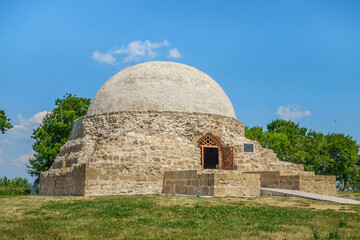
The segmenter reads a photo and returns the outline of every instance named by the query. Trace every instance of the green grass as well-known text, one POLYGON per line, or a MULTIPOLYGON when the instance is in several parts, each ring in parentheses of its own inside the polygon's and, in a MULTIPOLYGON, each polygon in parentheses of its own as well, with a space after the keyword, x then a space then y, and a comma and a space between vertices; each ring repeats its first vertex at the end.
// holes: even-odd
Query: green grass
POLYGON ((346 192, 339 191, 338 194, 339 197, 348 198, 349 198, 360 201, 360 192, 359 190, 355 190, 353 191, 344 191, 346 192))
POLYGON ((295 198, 272 198, 268 197, 247 199, 243 198, 210 198, 162 195, 140 195, 136 196, 82 197, 51 197, 29 196, 6 197, 0 198, 0 239, 360 239, 360 206, 352 206, 330 203, 321 203, 322 208, 331 208, 326 210, 312 209, 320 204, 316 201, 306 200, 295 198), (274 205, 290 205, 286 207, 274 205))

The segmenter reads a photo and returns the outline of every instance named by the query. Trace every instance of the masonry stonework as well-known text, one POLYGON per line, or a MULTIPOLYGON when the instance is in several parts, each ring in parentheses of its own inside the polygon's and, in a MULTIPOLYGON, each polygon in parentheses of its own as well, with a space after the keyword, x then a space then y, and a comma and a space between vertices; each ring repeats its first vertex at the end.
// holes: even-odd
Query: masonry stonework
POLYGON ((100 90, 91 104, 87 115, 75 121, 68 141, 61 149, 51 168, 40 175, 40 195, 83 195, 154 194, 164 193, 175 194, 193 194, 217 196, 260 196, 260 186, 295 189, 303 191, 325 194, 335 194, 334 176, 316 176, 312 173, 305 172, 302 165, 280 161, 272 150, 263 148, 256 142, 246 138, 243 123, 237 120, 231 103, 219 85, 207 75, 196 69, 182 64, 162 62, 149 62, 125 69, 110 79, 100 90), (212 169, 204 169, 204 148, 197 142, 205 136, 209 136, 217 143, 213 146, 218 153, 218 158, 212 169), (244 152, 244 143, 253 144, 255 152, 244 152), (216 101, 205 101, 210 92, 217 97, 216 101), (225 170, 225 161, 230 161, 231 170, 225 170), (232 150, 224 156, 223 149, 232 150), (157 98, 151 99, 151 91, 157 98), (183 97, 188 96, 187 100, 183 97))

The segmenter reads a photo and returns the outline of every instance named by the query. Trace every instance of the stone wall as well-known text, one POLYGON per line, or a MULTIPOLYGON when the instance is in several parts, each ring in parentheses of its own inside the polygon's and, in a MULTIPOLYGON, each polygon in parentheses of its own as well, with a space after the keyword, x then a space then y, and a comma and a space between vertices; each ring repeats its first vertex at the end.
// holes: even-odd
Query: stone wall
POLYGON ((336 195, 336 188, 335 184, 336 178, 335 176, 331 176, 315 175, 314 172, 305 172, 283 171, 265 171, 263 172, 258 172, 261 177, 261 187, 286 189, 297 190, 312 193, 327 195, 336 195))
MULTIPOLYGON (((258 171, 287 170, 300 171, 304 169, 302 165, 279 161, 272 149, 263 149, 259 143, 245 138, 243 123, 235 119, 218 115, 207 114, 172 112, 122 112, 105 115, 99 115, 81 118, 75 124, 69 140, 61 150, 55 162, 66 160, 68 166, 77 162, 123 162, 128 158, 136 161, 140 159, 144 161, 167 167, 174 166, 168 170, 189 169, 199 169, 200 153, 197 142, 201 137, 209 133, 216 137, 224 147, 234 147, 234 154, 235 168, 240 171, 258 171), (243 143, 253 143, 255 149, 255 153, 244 153, 243 143), (193 162, 183 162, 189 160, 193 162)), ((53 168, 60 168, 63 163, 54 163, 53 168)))
POLYGON ((296 164, 288 162, 280 161, 277 157, 275 152, 271 149, 267 149, 262 147, 258 142, 250 140, 244 137, 237 141, 234 145, 234 158, 237 171, 238 170, 246 172, 255 171, 278 171, 282 170, 293 171, 303 171, 304 169, 303 165, 299 164, 296 164), (254 152, 252 153, 244 152, 244 143, 249 143, 254 144, 254 152))
POLYGON ((58 196, 56 195, 85 195, 85 168, 86 170, 85 164, 78 164, 71 167, 49 171, 41 172, 40 177, 39 191, 41 195, 58 196))
POLYGON ((190 170, 186 171, 169 171, 164 173, 162 193, 173 194, 182 194, 212 196, 214 195, 214 173, 205 173, 201 174, 196 170, 190 170))
POLYGON ((318 175, 308 176, 301 174, 300 177, 300 191, 308 192, 326 195, 335 195, 337 194, 336 189, 336 176, 322 175, 318 175))
POLYGON ((211 114, 172 112, 119 112, 108 114, 88 116, 78 119, 75 123, 68 142, 63 146, 48 173, 42 175, 41 183, 47 187, 40 188, 40 194, 50 194, 55 191, 51 189, 53 179, 74 178, 73 182, 77 182, 78 176, 69 174, 74 166, 86 164, 85 190, 77 191, 70 191, 68 187, 56 187, 55 193, 66 195, 70 194, 75 195, 81 194, 90 195, 133 194, 150 193, 160 193, 162 189, 162 183, 161 179, 165 171, 190 170, 198 170, 202 169, 201 158, 201 152, 197 142, 201 137, 209 133, 216 137, 223 147, 234 147, 234 160, 235 170, 240 172, 259 171, 273 171, 286 170, 299 171, 303 170, 303 166, 286 162, 279 161, 272 150, 262 148, 258 143, 245 138, 243 123, 233 118, 211 114), (243 143, 253 143, 255 147, 254 153, 245 153, 243 143))
POLYGON ((129 167, 125 164, 107 163, 88 163, 86 170, 86 184, 85 195, 89 196, 100 195, 112 195, 135 194, 160 194, 162 189, 163 180, 163 176, 159 174, 159 170, 151 169, 155 171, 154 173, 142 171, 141 166, 136 166, 132 165, 131 167, 138 167, 139 171, 136 173, 131 171, 129 167))
POLYGON ((187 171, 173 171, 165 172, 164 176, 163 193, 174 194, 204 195, 217 196, 260 196, 260 176, 257 174, 247 174, 236 171, 212 170, 189 170, 187 171))
POLYGON ((256 174, 244 173, 236 171, 223 171, 215 172, 215 181, 214 196, 238 196, 242 197, 247 196, 260 196, 260 175, 256 174))

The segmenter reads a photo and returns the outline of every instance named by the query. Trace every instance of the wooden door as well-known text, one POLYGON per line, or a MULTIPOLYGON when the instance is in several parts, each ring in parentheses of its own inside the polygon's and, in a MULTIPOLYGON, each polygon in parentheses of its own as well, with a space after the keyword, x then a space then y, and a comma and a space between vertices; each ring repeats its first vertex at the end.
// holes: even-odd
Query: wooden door
POLYGON ((233 147, 223 147, 222 150, 222 166, 224 170, 234 170, 234 158, 233 147))

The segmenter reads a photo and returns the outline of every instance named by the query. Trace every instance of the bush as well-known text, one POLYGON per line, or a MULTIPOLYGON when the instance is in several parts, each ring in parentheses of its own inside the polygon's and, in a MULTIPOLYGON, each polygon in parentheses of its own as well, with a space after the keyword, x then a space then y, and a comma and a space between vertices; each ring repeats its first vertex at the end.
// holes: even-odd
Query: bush
POLYGON ((13 179, 10 179, 5 176, 6 177, 0 178, 0 195, 21 195, 30 194, 30 193, 32 187, 31 185, 26 178, 17 177, 13 179))

